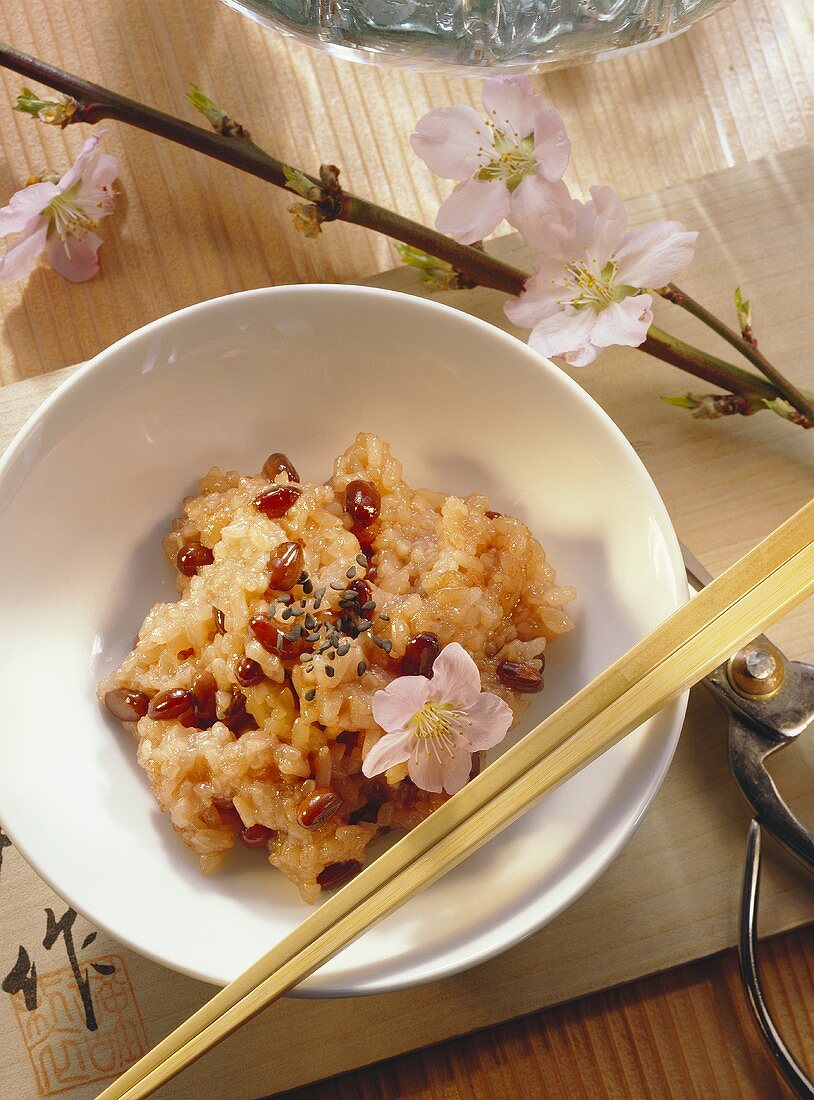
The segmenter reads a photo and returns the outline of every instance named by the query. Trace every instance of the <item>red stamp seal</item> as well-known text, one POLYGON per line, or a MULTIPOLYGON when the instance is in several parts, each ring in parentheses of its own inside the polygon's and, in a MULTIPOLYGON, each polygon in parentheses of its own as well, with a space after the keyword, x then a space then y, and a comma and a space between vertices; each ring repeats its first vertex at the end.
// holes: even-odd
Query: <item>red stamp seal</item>
POLYGON ((92 961, 88 972, 97 1025, 94 1030, 88 1030, 85 1007, 71 966, 37 975, 37 1007, 29 1008, 20 994, 12 998, 15 1015, 29 1055, 38 1093, 42 1096, 50 1096, 75 1088, 117 1076, 141 1057, 148 1050, 145 1029, 123 958, 118 955, 106 955, 92 961))

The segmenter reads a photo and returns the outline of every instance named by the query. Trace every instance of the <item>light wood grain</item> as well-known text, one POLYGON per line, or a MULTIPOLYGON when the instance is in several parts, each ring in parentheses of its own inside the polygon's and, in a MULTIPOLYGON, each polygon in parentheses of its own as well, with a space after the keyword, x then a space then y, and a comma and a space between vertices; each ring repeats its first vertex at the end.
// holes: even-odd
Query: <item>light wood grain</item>
MULTIPOLYGON (((0 2, 0 32, 15 45, 177 114, 185 112, 184 93, 190 81, 198 82, 251 128, 259 142, 304 169, 334 161, 352 188, 408 215, 430 222, 448 185, 436 181, 409 148, 408 137, 416 119, 429 108, 453 102, 478 102, 479 81, 348 65, 269 33, 212 0, 42 0, 32 3, 0 2)), ((72 287, 43 266, 27 282, 0 287, 0 382, 11 382, 87 358, 120 336, 173 309, 233 290, 284 282, 357 279, 393 266, 392 245, 361 229, 335 225, 315 243, 297 236, 286 211, 290 198, 227 167, 112 122, 106 140, 121 161, 119 212, 104 224, 103 277, 72 287)), ((536 79, 537 85, 564 114, 575 147, 569 177, 578 194, 597 182, 609 184, 626 196, 642 194, 802 144, 810 131, 814 101, 809 64, 814 42, 807 9, 795 0, 738 0, 731 6, 660 48, 536 79)), ((64 167, 83 141, 84 127, 57 132, 9 110, 21 80, 3 72, 0 87, 4 124, 0 132, 0 196, 8 195, 35 170, 64 167)))

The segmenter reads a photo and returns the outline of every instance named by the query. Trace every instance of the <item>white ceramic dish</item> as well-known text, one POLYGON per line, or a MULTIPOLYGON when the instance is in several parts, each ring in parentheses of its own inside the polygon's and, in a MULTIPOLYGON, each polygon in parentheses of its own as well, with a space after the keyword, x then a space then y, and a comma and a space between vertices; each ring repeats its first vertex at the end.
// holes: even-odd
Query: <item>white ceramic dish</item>
MULTIPOLYGON (((206 879, 158 809, 135 759, 135 744, 96 705, 95 683, 118 663, 149 605, 176 592, 159 542, 196 476, 213 464, 252 471, 275 449, 289 453, 308 479, 328 477, 330 462, 360 429, 377 432, 391 443, 411 483, 463 493, 486 490, 497 508, 521 515, 540 538, 564 581, 578 586, 577 630, 549 648, 545 688, 514 737, 552 710, 684 602, 688 594, 675 535, 656 489, 627 441, 594 402, 561 372, 511 337, 454 309, 407 296, 360 287, 296 286, 249 292, 206 302, 152 323, 103 352, 56 391, 21 432, 0 465, 0 691, 4 709, 0 731, 0 815, 13 840, 44 880, 93 922, 145 955, 201 979, 222 984, 233 977, 309 913, 292 885, 255 853, 236 851, 224 871, 206 879)), ((390 990, 449 974, 485 959, 534 931, 574 900, 618 854, 655 794, 672 759, 686 703, 681 699, 556 792, 480 852, 356 942, 301 987, 302 994, 333 995, 390 990)))

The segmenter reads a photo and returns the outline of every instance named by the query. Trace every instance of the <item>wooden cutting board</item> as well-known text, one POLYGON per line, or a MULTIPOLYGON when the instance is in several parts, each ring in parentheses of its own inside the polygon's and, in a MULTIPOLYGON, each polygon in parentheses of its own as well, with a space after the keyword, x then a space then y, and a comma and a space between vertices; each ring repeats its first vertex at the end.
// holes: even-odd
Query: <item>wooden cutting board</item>
MULTIPOLYGON (((495 960, 467 973, 416 990, 355 1000, 285 1001, 276 1005, 160 1093, 175 1100, 248 1097, 270 1094, 719 951, 735 943, 737 896, 748 814, 726 769, 725 718, 702 689, 694 691, 677 755, 659 796, 623 854, 592 889, 549 926, 495 960)), ((0 1029, 0 1094, 22 1099, 51 1095, 83 1100, 205 1001, 211 988, 168 971, 94 931, 46 887, 15 851, 0 841, 0 1029)), ((631 350, 606 353, 593 367, 571 372, 616 420, 641 455, 664 497, 679 534, 713 572, 718 572, 807 500, 814 490, 814 432, 804 433, 767 414, 706 424, 662 404, 657 397, 687 389, 686 377, 631 350)), ((721 173, 628 203, 632 221, 670 215, 702 230, 697 260, 685 279, 687 289, 717 311, 731 310, 731 290, 739 283, 754 303, 756 333, 767 352, 802 384, 814 389, 814 361, 810 333, 810 258, 814 253, 814 153, 804 149, 721 173)), ((809 881, 770 843, 763 883, 762 932, 772 934, 813 920, 814 900, 809 881)), ((814 737, 779 756, 773 773, 797 812, 814 821, 814 737)), ((0 447, 65 376, 70 368, 0 389, 0 447)), ((814 616, 810 600, 776 627, 771 634, 791 657, 814 659, 814 616)), ((442 296, 452 304, 505 327, 500 296, 483 290, 442 296)), ((656 321, 685 338, 702 339, 700 326, 671 307, 663 307, 656 321)), ((400 268, 369 281, 373 284, 421 294, 412 272, 400 268)), ((525 263, 521 243, 511 236, 493 244, 500 255, 525 263)))

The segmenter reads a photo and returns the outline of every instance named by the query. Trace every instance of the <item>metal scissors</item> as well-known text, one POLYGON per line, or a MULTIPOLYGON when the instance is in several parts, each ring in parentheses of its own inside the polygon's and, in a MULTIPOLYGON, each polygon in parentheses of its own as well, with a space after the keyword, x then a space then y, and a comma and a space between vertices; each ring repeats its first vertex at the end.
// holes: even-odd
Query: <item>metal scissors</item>
MULTIPOLYGON (((770 640, 761 634, 703 680, 704 684, 729 713, 729 759, 731 771, 754 815, 749 827, 746 858, 741 895, 738 951, 741 974, 758 1027, 784 1076, 799 1096, 814 1100, 814 1085, 788 1050, 771 1017, 762 991, 757 954, 757 923, 760 874, 761 829, 767 830, 814 874, 814 833, 797 817, 783 799, 765 765, 769 756, 793 743, 814 724, 814 665, 789 661, 770 640)), ((682 549, 687 575, 693 588, 698 591, 714 579, 682 543, 682 549)))

